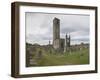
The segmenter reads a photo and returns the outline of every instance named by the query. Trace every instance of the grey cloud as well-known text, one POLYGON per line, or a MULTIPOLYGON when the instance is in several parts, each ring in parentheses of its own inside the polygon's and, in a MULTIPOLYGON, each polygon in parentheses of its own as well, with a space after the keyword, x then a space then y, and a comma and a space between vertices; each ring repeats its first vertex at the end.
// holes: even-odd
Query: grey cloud
POLYGON ((47 42, 48 40, 52 40, 52 38, 53 32, 52 34, 53 26, 53 21, 54 17, 56 17, 60 19, 60 33, 61 37, 63 37, 64 38, 66 33, 70 33, 72 38, 72 41, 78 40, 81 41, 88 41, 89 39, 89 16, 77 15, 67 15, 55 14, 51 14, 35 13, 26 13, 26 41, 31 41, 32 43, 37 42, 39 42, 43 44, 47 42), (81 36, 83 38, 78 38, 81 36), (83 36, 88 36, 87 38, 83 36), (33 33, 37 32, 36 33, 36 34, 33 33))
POLYGON ((70 40, 75 41, 84 41, 82 42, 86 41, 89 41, 89 38, 74 38, 70 40))

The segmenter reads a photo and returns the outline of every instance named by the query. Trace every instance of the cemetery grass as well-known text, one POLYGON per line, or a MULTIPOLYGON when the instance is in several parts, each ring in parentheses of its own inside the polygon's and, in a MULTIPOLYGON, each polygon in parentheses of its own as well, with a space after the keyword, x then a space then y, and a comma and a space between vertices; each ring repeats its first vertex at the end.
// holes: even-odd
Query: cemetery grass
POLYGON ((52 52, 51 54, 49 50, 47 51, 42 50, 42 52, 43 52, 41 57, 37 59, 34 57, 33 57, 35 60, 37 64, 34 66, 50 66, 65 65, 76 65, 89 64, 89 50, 90 49, 86 48, 85 49, 74 51, 71 52, 71 51, 63 53, 58 53, 52 52))

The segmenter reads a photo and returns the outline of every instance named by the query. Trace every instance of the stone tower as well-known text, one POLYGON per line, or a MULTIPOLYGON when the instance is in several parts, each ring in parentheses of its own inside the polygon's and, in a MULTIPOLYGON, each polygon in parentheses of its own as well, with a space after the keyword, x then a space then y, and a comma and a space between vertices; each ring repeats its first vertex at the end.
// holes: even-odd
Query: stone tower
POLYGON ((53 47, 55 50, 59 50, 60 48, 60 20, 59 19, 55 17, 53 20, 53 47))

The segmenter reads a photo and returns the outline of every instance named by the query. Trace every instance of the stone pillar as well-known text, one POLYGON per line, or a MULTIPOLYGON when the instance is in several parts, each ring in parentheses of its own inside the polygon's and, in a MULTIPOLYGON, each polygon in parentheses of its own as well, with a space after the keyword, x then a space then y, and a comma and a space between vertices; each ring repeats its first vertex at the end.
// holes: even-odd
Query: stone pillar
POLYGON ((70 36, 69 34, 68 43, 68 47, 70 47, 70 36))
POLYGON ((68 37, 66 33, 65 40, 65 44, 64 51, 65 53, 67 51, 68 43, 67 41, 68 37))
POLYGON ((65 41, 65 45, 64 52, 69 51, 70 47, 70 34, 69 37, 66 33, 65 41))

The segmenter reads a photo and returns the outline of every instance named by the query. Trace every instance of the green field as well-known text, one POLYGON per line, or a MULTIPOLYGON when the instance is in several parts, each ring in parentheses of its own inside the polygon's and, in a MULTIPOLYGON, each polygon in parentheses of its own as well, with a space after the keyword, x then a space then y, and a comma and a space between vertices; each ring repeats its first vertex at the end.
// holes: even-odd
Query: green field
POLYGON ((87 48, 83 48, 85 49, 75 51, 71 51, 63 53, 54 53, 56 52, 51 53, 48 51, 46 51, 42 50, 42 54, 40 58, 36 58, 36 56, 33 56, 33 58, 35 61, 36 65, 33 66, 50 66, 65 65, 76 65, 85 64, 89 64, 89 49, 87 48))

